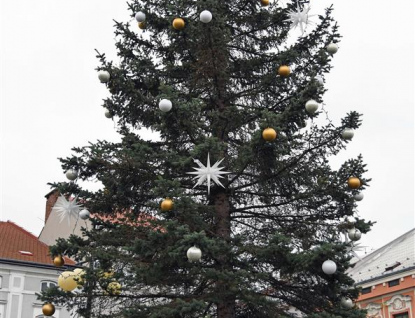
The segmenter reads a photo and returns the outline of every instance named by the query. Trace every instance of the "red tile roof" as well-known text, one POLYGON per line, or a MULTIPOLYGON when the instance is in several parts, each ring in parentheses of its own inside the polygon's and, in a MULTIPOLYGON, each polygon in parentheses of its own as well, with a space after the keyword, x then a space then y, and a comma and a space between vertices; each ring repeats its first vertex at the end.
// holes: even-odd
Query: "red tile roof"
MULTIPOLYGON (((0 259, 23 261, 41 264, 53 265, 52 259, 49 253, 49 247, 32 234, 21 227, 10 221, 5 222, 0 222, 0 259)), ((74 266, 75 262, 65 257, 65 264, 74 266)))

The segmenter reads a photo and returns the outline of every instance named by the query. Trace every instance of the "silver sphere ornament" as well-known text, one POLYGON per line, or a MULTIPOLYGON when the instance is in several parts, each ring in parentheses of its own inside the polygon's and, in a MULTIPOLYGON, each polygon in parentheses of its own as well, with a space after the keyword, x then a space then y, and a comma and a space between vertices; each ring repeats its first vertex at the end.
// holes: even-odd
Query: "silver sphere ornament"
POLYGON ((144 22, 146 20, 146 16, 145 13, 144 13, 140 11, 141 12, 137 12, 135 16, 136 21, 139 22, 144 22))
POLYGON ((354 195, 354 199, 357 201, 362 201, 364 197, 363 193, 359 193, 354 195))
POLYGON ((334 274, 336 272, 337 268, 337 266, 335 262, 331 260, 326 260, 322 265, 322 269, 325 274, 330 275, 334 274))
POLYGON ((101 83, 107 83, 109 81, 110 77, 110 73, 108 71, 102 70, 98 72, 98 77, 101 83))
POLYGON ((338 45, 334 43, 330 43, 326 48, 327 52, 331 54, 335 54, 338 50, 338 45))
POLYGON ((166 99, 162 99, 161 101, 160 99, 159 105, 159 109, 163 112, 167 112, 171 110, 172 106, 172 102, 170 100, 166 99))
POLYGON ((324 85, 324 80, 322 76, 318 75, 316 77, 315 75, 315 79, 320 85, 324 85))
POLYGON ((105 109, 105 117, 108 118, 112 118, 113 116, 112 112, 107 109, 105 109))
POLYGON ((341 134, 342 138, 346 140, 350 140, 352 139, 354 135, 354 131, 351 129, 347 128, 343 130, 341 134))
POLYGON ((66 172, 66 176, 68 180, 74 181, 78 176, 78 175, 77 171, 73 170, 74 169, 70 169, 66 172))
POLYGON ((346 309, 350 309, 354 306, 353 302, 350 298, 346 297, 342 297, 340 303, 342 307, 346 309))
POLYGON ((308 113, 313 114, 316 112, 319 106, 317 102, 314 100, 310 100, 305 104, 305 108, 308 113))
POLYGON ((83 220, 87 220, 90 216, 90 212, 86 209, 82 209, 79 213, 79 217, 83 220))
POLYGON ((208 23, 211 22, 212 18, 212 13, 210 11, 206 10, 205 10, 200 13, 200 21, 204 23, 208 23))
POLYGON ((187 252, 187 257, 190 262, 193 262, 200 261, 200 260, 202 256, 202 252, 198 247, 194 246, 192 247, 190 247, 187 252))
POLYGON ((348 230, 348 236, 351 241, 356 241, 360 240, 360 239, 362 235, 361 231, 355 228, 353 228, 348 230))

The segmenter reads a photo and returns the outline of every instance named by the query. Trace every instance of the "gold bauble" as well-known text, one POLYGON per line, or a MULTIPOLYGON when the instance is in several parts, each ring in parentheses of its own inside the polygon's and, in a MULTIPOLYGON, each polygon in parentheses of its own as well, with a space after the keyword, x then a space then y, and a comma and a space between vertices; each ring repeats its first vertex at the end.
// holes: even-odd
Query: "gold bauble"
POLYGON ((165 212, 165 211, 169 211, 173 209, 173 201, 171 199, 167 198, 161 202, 161 210, 165 212))
POLYGON ((361 186, 361 182, 359 178, 355 177, 350 177, 348 180, 348 184, 349 188, 353 189, 357 189, 361 186))
POLYGON ((84 277, 86 274, 86 273, 83 269, 79 268, 78 268, 73 271, 75 275, 75 277, 74 278, 77 283, 77 286, 80 287, 84 284, 84 277))
POLYGON ((182 30, 185 26, 185 21, 181 18, 176 18, 174 19, 172 24, 174 29, 178 30, 182 30))
POLYGON ((77 286, 78 285, 74 278, 77 276, 74 272, 70 271, 64 271, 66 272, 62 272, 60 276, 58 278, 58 285, 62 290, 66 291, 70 291, 74 290, 77 286))
POLYGON ((143 29, 142 30, 146 28, 146 24, 145 21, 141 21, 143 22, 139 22, 138 25, 139 29, 143 29))
POLYGON ((277 136, 277 132, 272 128, 267 128, 262 132, 262 136, 264 140, 269 141, 273 141, 275 140, 277 136))
POLYGON ((269 0, 261 0, 261 5, 264 6, 268 6, 269 4, 269 0))
POLYGON ((65 263, 63 257, 61 255, 57 255, 59 256, 54 257, 53 262, 54 265, 58 267, 62 267, 65 263))
POLYGON ((285 65, 281 65, 278 70, 278 74, 283 77, 288 77, 290 75, 291 71, 289 66, 285 65))
POLYGON ((110 282, 107 287, 106 289, 109 294, 113 295, 117 295, 121 294, 121 284, 117 282, 110 282))
POLYGON ((42 306, 42 311, 43 315, 48 316, 52 316, 55 312, 55 307, 54 305, 50 303, 47 303, 42 306))

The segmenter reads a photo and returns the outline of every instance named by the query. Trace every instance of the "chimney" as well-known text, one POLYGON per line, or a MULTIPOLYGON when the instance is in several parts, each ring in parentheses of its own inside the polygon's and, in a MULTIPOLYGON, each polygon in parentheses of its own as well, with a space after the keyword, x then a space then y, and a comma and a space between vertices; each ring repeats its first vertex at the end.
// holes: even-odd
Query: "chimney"
POLYGON ((46 200, 47 199, 46 203, 45 220, 45 225, 51 213, 52 209, 56 202, 59 196, 59 192, 58 189, 54 189, 45 196, 46 200))

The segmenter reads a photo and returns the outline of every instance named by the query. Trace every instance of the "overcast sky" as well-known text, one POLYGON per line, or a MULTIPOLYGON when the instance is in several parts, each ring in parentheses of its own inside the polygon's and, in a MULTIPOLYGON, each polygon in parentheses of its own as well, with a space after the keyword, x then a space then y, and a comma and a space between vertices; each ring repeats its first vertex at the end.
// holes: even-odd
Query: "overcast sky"
MULTIPOLYGON (((57 158, 70 155, 72 147, 85 145, 98 139, 119 140, 112 121, 105 118, 101 103, 108 93, 104 85, 100 84, 94 69, 98 64, 94 49, 104 52, 116 61, 112 20, 125 21, 130 19, 126 3, 120 0, 70 0, 1 0, 1 75, 0 92, 1 96, 0 203, 0 219, 13 221, 38 236, 43 226, 46 201, 44 197, 50 190, 46 182, 66 180, 57 158)), ((343 38, 333 63, 334 69, 326 78, 326 87, 330 90, 325 96, 326 109, 336 124, 348 111, 355 110, 364 114, 362 126, 347 149, 332 161, 335 167, 345 160, 362 153, 370 171, 366 176, 373 179, 357 211, 360 216, 377 222, 372 231, 361 240, 363 245, 369 246, 368 251, 381 246, 414 227, 414 0, 311 0, 311 14, 321 14, 326 6, 334 4, 334 16, 338 21, 343 38)))

